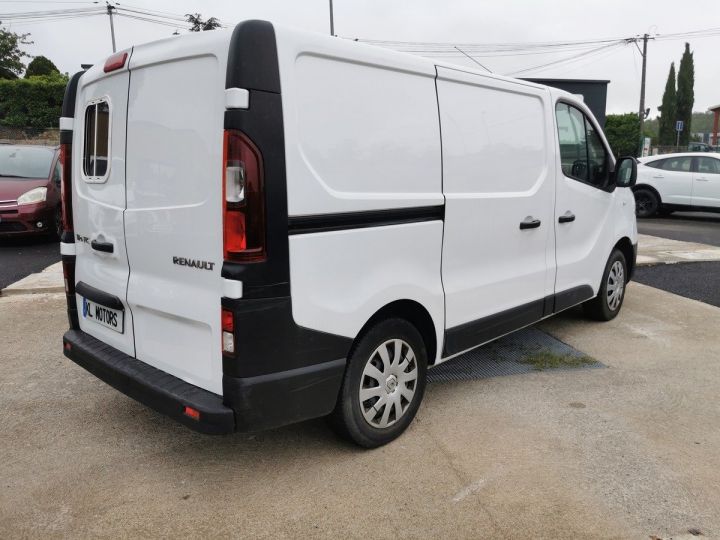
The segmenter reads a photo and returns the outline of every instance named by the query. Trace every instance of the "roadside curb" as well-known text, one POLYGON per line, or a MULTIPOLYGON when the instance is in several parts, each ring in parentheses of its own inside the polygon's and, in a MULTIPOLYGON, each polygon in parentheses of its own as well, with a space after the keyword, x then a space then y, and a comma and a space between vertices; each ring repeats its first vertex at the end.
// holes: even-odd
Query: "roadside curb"
POLYGON ((668 264, 702 262, 720 262, 720 248, 704 244, 674 240, 648 235, 639 234, 638 238, 639 250, 637 260, 637 266, 648 266, 662 264, 668 264))
POLYGON ((0 291, 0 297, 34 294, 51 293, 60 293, 64 292, 64 280, 62 268, 62 263, 58 262, 48 267, 39 273, 32 274, 8 286, 0 291))

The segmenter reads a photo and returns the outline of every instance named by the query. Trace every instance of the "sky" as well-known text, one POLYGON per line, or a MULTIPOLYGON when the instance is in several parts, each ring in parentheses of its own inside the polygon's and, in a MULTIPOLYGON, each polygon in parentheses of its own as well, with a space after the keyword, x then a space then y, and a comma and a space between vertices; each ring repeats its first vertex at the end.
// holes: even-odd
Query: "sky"
MULTIPOLYGON (((629 38, 648 33, 659 38, 648 43, 646 106, 651 108, 650 118, 657 116, 670 64, 674 60, 677 68, 686 39, 694 52, 695 70, 695 111, 701 111, 720 103, 720 0, 542 0, 334 0, 335 34, 345 38, 462 44, 547 42, 629 38), (672 39, 662 36, 717 27, 716 36, 672 39)), ((99 63, 112 53, 108 15, 38 22, 8 22, 6 15, 14 12, 93 7, 92 1, 45 0, 0 1, 0 21, 15 32, 30 32, 34 44, 25 48, 30 54, 47 56, 64 72, 74 73, 85 63, 99 63)), ((131 4, 118 3, 127 9, 148 9, 178 15, 199 12, 205 18, 213 15, 229 27, 243 19, 257 18, 329 34, 329 0, 253 0, 231 1, 209 0, 130 0, 131 4)), ((639 104, 642 57, 636 46, 631 43, 612 47, 568 62, 523 72, 522 77, 609 79, 607 113, 637 112, 639 104)), ((479 62, 495 73, 507 74, 580 54, 577 49, 549 54, 517 54, 476 57, 479 62)), ((128 18, 115 17, 115 30, 118 49, 169 36, 176 28, 128 18)), ((477 68, 473 61, 460 54, 443 60, 477 68)), ((180 22, 177 31, 186 32, 180 22)))

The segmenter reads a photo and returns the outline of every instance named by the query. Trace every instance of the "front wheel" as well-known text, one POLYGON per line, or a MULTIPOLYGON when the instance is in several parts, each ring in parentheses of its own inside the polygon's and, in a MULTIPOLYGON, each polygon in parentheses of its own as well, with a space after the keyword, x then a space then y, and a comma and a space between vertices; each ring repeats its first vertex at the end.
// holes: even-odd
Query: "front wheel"
POLYGON ((644 188, 639 188, 634 193, 636 208, 636 216, 640 218, 649 218, 656 214, 660 206, 660 200, 654 191, 644 188))
POLYGON ((595 298, 584 303, 583 308, 586 314, 593 319, 601 321, 608 321, 614 319, 621 309, 624 298, 627 280, 627 265, 626 260, 621 250, 615 249, 611 254, 606 266, 599 292, 595 298))
POLYGON ((416 328, 407 321, 400 319, 387 319, 376 324, 359 339, 350 354, 337 405, 329 420, 336 432, 363 447, 372 448, 386 444, 399 436, 413 420, 424 394, 426 382, 427 354, 423 340, 416 328))

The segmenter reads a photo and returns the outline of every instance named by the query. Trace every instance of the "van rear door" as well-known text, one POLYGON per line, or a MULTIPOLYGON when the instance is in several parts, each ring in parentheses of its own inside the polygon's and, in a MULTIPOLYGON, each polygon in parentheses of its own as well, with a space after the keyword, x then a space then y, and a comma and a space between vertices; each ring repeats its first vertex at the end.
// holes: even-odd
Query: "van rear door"
POLYGON ((126 301, 126 297, 129 269, 123 221, 126 204, 125 175, 125 129, 129 76, 126 60, 121 68, 105 73, 102 65, 96 66, 84 73, 79 82, 74 123, 73 165, 73 206, 76 258, 75 278, 80 329, 130 356, 135 354, 132 315, 126 301))
POLYGON ((221 312, 223 247, 222 228, 223 122, 225 107, 225 67, 227 60, 228 36, 221 32, 208 32, 180 40, 166 40, 135 47, 131 64, 127 134, 127 185, 126 238, 131 267, 128 289, 128 301, 133 311, 137 359, 211 392, 222 394, 221 312))

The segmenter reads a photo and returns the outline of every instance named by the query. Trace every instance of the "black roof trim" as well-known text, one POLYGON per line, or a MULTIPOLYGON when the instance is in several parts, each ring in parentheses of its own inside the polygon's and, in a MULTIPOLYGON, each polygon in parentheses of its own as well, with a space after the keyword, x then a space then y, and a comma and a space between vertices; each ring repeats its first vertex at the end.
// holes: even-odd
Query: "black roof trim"
POLYGON ((81 71, 74 74, 67 84, 62 104, 62 108, 61 117, 74 118, 75 106, 78 85, 80 77, 85 73, 85 71, 81 71))

